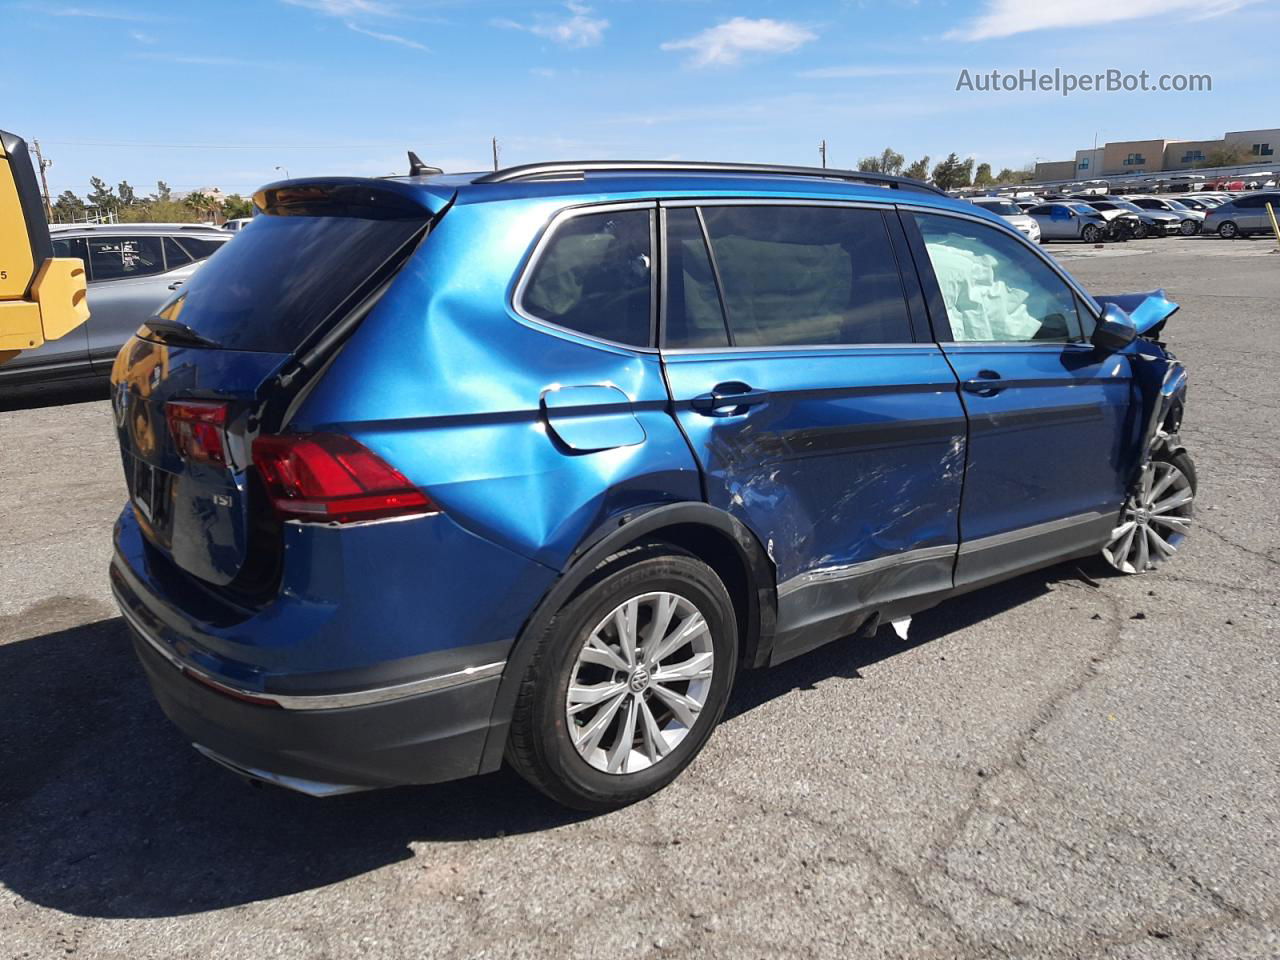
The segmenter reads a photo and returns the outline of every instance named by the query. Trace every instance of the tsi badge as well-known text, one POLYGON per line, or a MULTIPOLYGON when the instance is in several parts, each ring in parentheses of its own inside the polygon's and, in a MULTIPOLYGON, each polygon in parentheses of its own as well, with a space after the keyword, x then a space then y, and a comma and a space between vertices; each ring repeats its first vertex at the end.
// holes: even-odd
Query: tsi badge
POLYGON ((212 498, 215 505, 221 507, 232 507, 232 498, 230 495, 222 494, 214 494, 212 498))

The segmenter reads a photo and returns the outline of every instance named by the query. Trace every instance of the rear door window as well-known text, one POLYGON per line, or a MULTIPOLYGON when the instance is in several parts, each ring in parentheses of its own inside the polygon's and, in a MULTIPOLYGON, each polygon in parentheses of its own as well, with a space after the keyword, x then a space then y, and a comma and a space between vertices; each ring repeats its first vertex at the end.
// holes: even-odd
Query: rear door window
POLYGON ((641 347, 651 346, 653 321, 652 211, 646 209, 605 211, 573 216, 555 226, 526 279, 519 306, 526 315, 601 340, 641 347))
POLYGON ((137 278, 162 273, 165 269, 161 236, 146 236, 128 237, 94 236, 87 239, 91 275, 93 280, 98 281, 137 278))
POLYGON ((194 258, 181 247, 173 238, 165 237, 163 242, 167 264, 167 268, 171 270, 192 263, 194 258))
POLYGON ((175 241, 187 251, 192 259, 198 261, 208 258, 218 251, 227 241, 219 239, 213 239, 196 237, 182 236, 175 241))
POLYGON ((748 205, 702 208, 733 345, 751 347, 866 344, 911 342, 913 338, 901 277, 883 215, 879 210, 822 206, 748 205))

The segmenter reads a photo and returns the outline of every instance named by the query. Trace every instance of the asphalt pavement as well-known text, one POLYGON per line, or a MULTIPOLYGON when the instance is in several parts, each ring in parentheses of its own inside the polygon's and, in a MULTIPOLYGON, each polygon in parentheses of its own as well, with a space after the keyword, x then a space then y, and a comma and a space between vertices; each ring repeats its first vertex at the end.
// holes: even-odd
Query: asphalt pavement
POLYGON ((108 406, 100 389, 0 400, 0 957, 240 958, 561 957, 982 957, 1241 960, 1280 957, 1280 691, 1277 644, 1280 550, 1280 259, 1269 243, 1192 238, 1051 249, 1095 293, 1165 288, 1182 306, 1166 336, 1192 373, 1185 434, 1202 484, 1194 534, 1180 556, 1154 576, 1108 577, 1097 564, 1066 564, 964 597, 916 617, 905 642, 885 628, 874 639, 841 641, 773 671, 742 675, 726 721, 678 783, 649 801, 603 817, 563 812, 507 772, 459 783, 318 800, 248 785, 193 752, 152 703, 105 582, 111 525, 125 496, 108 406))

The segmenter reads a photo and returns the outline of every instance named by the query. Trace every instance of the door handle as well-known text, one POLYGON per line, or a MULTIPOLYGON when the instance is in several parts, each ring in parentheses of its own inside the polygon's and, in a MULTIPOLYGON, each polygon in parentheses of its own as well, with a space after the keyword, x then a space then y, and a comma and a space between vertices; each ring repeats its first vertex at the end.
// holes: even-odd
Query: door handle
POLYGON ((691 403, 694 410, 709 416, 731 416, 743 412, 751 406, 766 402, 770 395, 768 391, 754 388, 747 384, 739 382, 728 382, 716 385, 710 392, 692 398, 691 403))
POLYGON ((986 397, 994 396, 1001 392, 1006 387, 994 382, 1001 379, 998 372, 984 369, 979 371, 976 379, 964 381, 961 386, 967 392, 986 397))
POLYGON ((185 282, 180 279, 168 284, 168 290, 175 290, 185 282))

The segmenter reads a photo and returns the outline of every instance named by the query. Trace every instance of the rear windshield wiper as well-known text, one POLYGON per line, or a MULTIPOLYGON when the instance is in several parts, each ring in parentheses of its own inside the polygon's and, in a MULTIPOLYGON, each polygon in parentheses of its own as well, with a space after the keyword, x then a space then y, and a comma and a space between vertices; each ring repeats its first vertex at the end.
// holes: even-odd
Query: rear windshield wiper
POLYGON ((220 344, 206 337, 187 325, 177 321, 154 318, 144 324, 146 329, 156 340, 169 345, 181 346, 220 347, 220 344))

